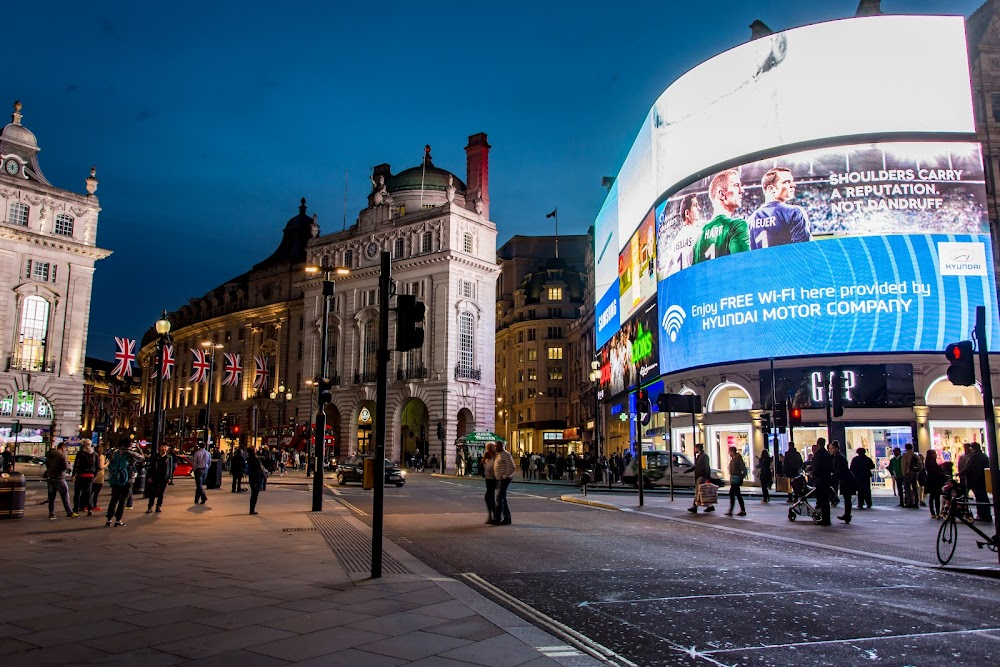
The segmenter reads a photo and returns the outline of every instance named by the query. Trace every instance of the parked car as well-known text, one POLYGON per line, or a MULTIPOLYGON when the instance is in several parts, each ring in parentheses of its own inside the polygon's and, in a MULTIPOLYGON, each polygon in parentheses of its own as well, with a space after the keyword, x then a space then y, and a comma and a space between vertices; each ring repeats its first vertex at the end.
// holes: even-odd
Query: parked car
MULTIPOLYGON (((669 487, 671 474, 670 469, 671 457, 673 462, 673 486, 693 488, 696 480, 693 472, 687 472, 693 467, 693 463, 689 457, 682 453, 657 450, 643 452, 646 459, 646 466, 644 470, 644 488, 661 487, 669 487)), ((624 484, 636 486, 637 482, 638 470, 638 460, 634 458, 625 469, 622 480, 624 484)), ((715 480, 722 480, 722 472, 715 468, 711 468, 711 478, 715 480)))
MULTIPOLYGON (((363 482, 364 466, 364 461, 373 457, 359 455, 355 455, 340 463, 337 467, 337 483, 342 486, 349 482, 363 482)), ((385 485, 394 484, 398 487, 402 487, 405 483, 405 471, 385 458, 385 485)))
POLYGON ((39 478, 43 477, 46 469, 45 459, 41 457, 29 455, 20 454, 15 456, 14 461, 15 471, 21 473, 27 478, 39 478))
POLYGON ((173 476, 176 477, 192 476, 193 470, 193 464, 191 458, 185 455, 174 455, 174 465, 173 476))

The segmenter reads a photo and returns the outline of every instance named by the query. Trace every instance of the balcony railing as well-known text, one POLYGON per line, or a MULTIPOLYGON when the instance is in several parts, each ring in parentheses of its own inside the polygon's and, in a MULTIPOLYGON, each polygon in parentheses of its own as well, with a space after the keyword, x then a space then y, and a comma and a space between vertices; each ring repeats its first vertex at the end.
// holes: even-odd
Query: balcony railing
POLYGON ((54 363, 51 362, 47 363, 42 360, 34 359, 22 359, 15 357, 9 357, 7 371, 27 371, 34 372, 51 373, 55 372, 54 363))
POLYGON ((397 367, 397 381, 400 381, 414 379, 426 379, 428 376, 428 369, 424 366, 418 366, 420 367, 408 368, 405 369, 401 367, 397 367))
POLYGON ((354 377, 354 384, 371 383, 377 382, 377 373, 373 372, 355 372, 354 377))
POLYGON ((455 379, 458 380, 466 379, 478 381, 482 379, 482 372, 481 368, 472 368, 464 367, 461 365, 455 366, 455 379))

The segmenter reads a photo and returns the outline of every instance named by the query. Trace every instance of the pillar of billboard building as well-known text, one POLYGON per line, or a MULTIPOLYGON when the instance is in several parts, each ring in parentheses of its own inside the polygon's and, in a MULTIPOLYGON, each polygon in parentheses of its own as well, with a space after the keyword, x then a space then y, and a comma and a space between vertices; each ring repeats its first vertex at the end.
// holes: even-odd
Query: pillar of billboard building
MULTIPOLYGON (((862 448, 878 465, 871 481, 877 492, 892 492, 878 471, 885 468, 894 448, 913 443, 920 452, 935 448, 939 460, 957 461, 966 443, 983 445, 986 427, 979 393, 946 380, 942 341, 966 339, 977 307, 997 303, 982 149, 976 138, 964 20, 959 16, 874 15, 815 24, 766 35, 709 59, 670 84, 653 104, 595 220, 596 341, 606 441, 674 450, 691 457, 695 443, 704 443, 713 466, 726 470, 732 446, 749 462, 775 443, 780 456, 794 443, 804 453, 818 438, 839 439, 850 457, 862 448), (641 388, 655 404, 659 393, 698 395, 705 409, 697 415, 654 412, 648 427, 626 419, 641 388), (830 62, 843 72, 865 71, 888 52, 894 53, 893 82, 851 78, 850 94, 829 80, 830 62), (760 412, 792 406, 799 422, 792 433, 764 434, 760 412), (836 403, 843 416, 827 419, 825 405, 836 403)), ((990 347, 1000 344, 996 307, 988 307, 990 347)))

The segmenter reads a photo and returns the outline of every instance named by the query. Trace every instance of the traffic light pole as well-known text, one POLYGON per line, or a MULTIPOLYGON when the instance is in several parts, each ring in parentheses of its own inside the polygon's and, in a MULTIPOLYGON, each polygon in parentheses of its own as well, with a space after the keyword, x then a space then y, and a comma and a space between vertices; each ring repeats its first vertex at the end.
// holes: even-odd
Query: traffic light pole
MULTIPOLYGON (((979 346, 980 378, 984 401, 984 410, 987 426, 987 441, 989 461, 989 468, 991 472, 993 501, 993 517, 995 529, 995 535, 1000 535, 1000 464, 998 466, 997 429, 988 353, 988 337, 987 333, 985 307, 979 306, 976 310, 976 322, 975 335, 979 346)), ((997 558, 1000 559, 1000 551, 997 558)))
POLYGON ((372 521, 371 578, 376 579, 382 577, 382 553, 384 494, 387 379, 389 355, 388 332, 389 305, 391 281, 390 252, 381 252, 381 270, 379 282, 379 321, 376 378, 377 376, 375 418, 374 487, 372 521))
MULTIPOLYGON (((324 476, 326 415, 325 411, 327 396, 326 392, 321 390, 316 392, 318 400, 315 420, 313 456, 313 484, 312 511, 317 512, 323 511, 323 496, 325 481, 324 476)), ((323 316, 321 328, 321 360, 319 377, 327 379, 329 324, 331 302, 334 292, 334 284, 328 272, 324 275, 322 286, 323 306, 323 316)))

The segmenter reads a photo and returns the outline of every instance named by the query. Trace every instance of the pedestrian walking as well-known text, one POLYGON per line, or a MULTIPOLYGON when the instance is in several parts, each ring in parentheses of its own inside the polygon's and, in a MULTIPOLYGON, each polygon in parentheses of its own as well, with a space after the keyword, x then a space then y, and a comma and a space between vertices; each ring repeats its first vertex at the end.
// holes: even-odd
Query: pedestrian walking
POLYGON ((941 465, 937 459, 937 452, 932 449, 927 452, 925 463, 926 480, 925 488, 928 498, 928 505, 931 517, 935 519, 942 519, 941 502, 941 496, 946 477, 941 465))
POLYGON ((15 457, 13 444, 7 444, 2 453, 2 472, 10 473, 14 471, 15 457))
POLYGON ((896 447, 892 451, 893 455, 890 459, 887 468, 893 481, 894 492, 898 497, 898 507, 905 507, 905 497, 903 489, 903 475, 901 451, 900 448, 896 447))
POLYGON ((98 503, 99 494, 105 484, 106 474, 107 458, 104 454, 104 448, 99 445, 94 448, 95 464, 95 476, 92 485, 92 500, 91 505, 94 512, 100 512, 101 508, 98 503))
POLYGON ((493 469, 496 455, 495 450, 496 444, 490 441, 486 446, 482 458, 480 471, 485 481, 486 489, 484 498, 488 512, 488 518, 486 523, 491 523, 494 519, 496 512, 496 502, 497 480, 493 469))
POLYGON ((907 443, 904 445, 905 451, 901 458, 901 466, 903 477, 903 484, 904 506, 910 508, 919 508, 919 502, 918 477, 921 469, 920 459, 915 453, 913 443, 907 443))
POLYGON ((876 469, 876 465, 872 459, 868 456, 865 448, 861 447, 856 449, 856 456, 851 460, 850 467, 850 471, 856 483, 857 493, 857 509, 872 508, 872 499, 871 478, 872 472, 876 469))
POLYGON ((209 466, 211 465, 211 456, 205 446, 205 442, 199 442, 198 449, 194 455, 192 464, 193 466, 193 475, 195 479, 196 485, 194 504, 205 504, 207 501, 207 495, 204 488, 209 466))
POLYGON ((78 516, 72 509, 69 502, 66 476, 69 469, 69 465, 65 443, 59 443, 56 447, 51 449, 47 454, 45 475, 48 493, 47 501, 50 520, 55 520, 54 506, 55 496, 59 495, 66 513, 67 518, 73 518, 78 516))
POLYGON ((789 485, 787 502, 794 502, 795 498, 795 492, 791 482, 801 473, 803 465, 803 460, 794 443, 790 441, 782 462, 782 470, 784 477, 788 479, 789 485))
POLYGON ((724 514, 731 517, 737 500, 741 509, 736 516, 746 516, 744 499, 741 492, 741 486, 748 472, 747 466, 742 456, 735 446, 729 446, 729 453, 730 459, 728 470, 730 477, 730 489, 729 493, 730 501, 730 505, 729 510, 724 514))
POLYGON ((840 449, 839 441, 835 440, 829 444, 829 452, 833 460, 833 476, 837 482, 840 493, 843 497, 845 502, 844 513, 837 518, 849 525, 852 518, 853 496, 857 488, 857 484, 850 469, 850 465, 840 449))
POLYGON ((496 452, 493 466, 497 484, 496 506, 494 513, 493 525, 510 525, 512 521, 507 499, 507 492, 516 468, 511 454, 506 450, 503 441, 497 441, 495 448, 496 452))
POLYGON ((232 481, 231 493, 239 493, 244 492, 243 485, 243 478, 245 474, 247 465, 247 458, 244 457, 242 448, 231 453, 230 466, 232 481))
POLYGON ((246 470, 247 474, 250 493, 250 500, 249 515, 257 515, 256 507, 258 500, 259 494, 263 487, 263 483, 268 473, 262 462, 258 457, 256 452, 253 448, 249 448, 247 452, 246 470))
POLYGON ((167 446, 161 443, 158 451, 151 456, 146 473, 145 496, 149 499, 146 514, 153 513, 155 503, 155 512, 160 513, 170 473, 170 459, 167 446))
POLYGON ((825 526, 832 526, 830 518, 831 508, 831 479, 833 472, 833 458, 827 450, 825 438, 821 437, 817 439, 812 458, 812 468, 813 484, 815 492, 817 511, 821 514, 821 519, 818 525, 825 526))
MULTIPOLYGON (((701 486, 709 481, 711 470, 708 458, 704 451, 704 445, 697 442, 694 446, 694 453, 695 457, 693 466, 686 471, 688 473, 693 472, 695 477, 695 489, 696 491, 692 507, 687 510, 692 513, 697 513, 700 499, 700 494, 701 486)), ((714 504, 710 504, 705 507, 705 512, 715 512, 714 504)))
POLYGON ((93 515, 92 496, 92 484, 96 474, 95 469, 96 465, 91 440, 83 438, 73 466, 74 491, 73 498, 73 514, 76 515, 86 509, 88 515, 93 515))
POLYGON ((976 520, 984 522, 992 522, 992 515, 990 502, 987 493, 985 473, 989 466, 989 456, 983 452, 979 443, 971 443, 971 456, 964 471, 969 491, 973 493, 976 503, 976 520))
POLYGON ((773 482, 772 462, 772 458, 766 446, 761 453, 756 466, 762 494, 762 502, 766 504, 770 502, 770 497, 769 488, 773 482))
POLYGON ((127 524, 122 521, 126 501, 129 495, 136 466, 140 458, 135 452, 119 449, 112 454, 106 470, 106 479, 109 486, 111 495, 106 514, 106 526, 110 528, 113 519, 115 527, 123 527, 127 524))

